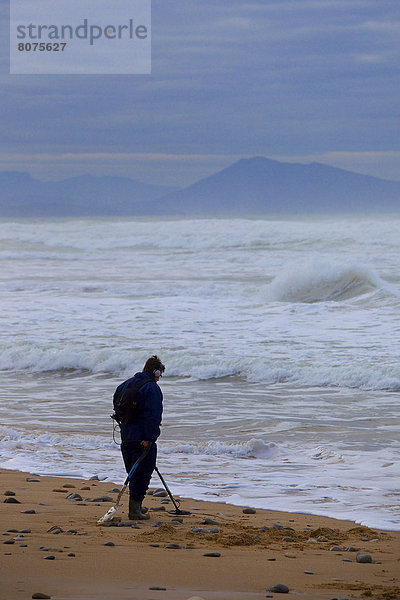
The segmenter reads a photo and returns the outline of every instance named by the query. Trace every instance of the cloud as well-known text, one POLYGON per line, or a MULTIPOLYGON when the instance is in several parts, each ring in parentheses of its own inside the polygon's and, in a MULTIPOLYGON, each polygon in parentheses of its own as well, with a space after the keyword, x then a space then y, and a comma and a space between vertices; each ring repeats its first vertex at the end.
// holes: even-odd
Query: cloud
MULTIPOLYGON (((389 151, 397 145, 399 82, 398 76, 399 18, 397 4, 372 0, 249 0, 192 0, 164 2, 153 0, 153 67, 151 76, 39 76, 9 76, 3 70, 0 128, 0 150, 1 154, 64 156, 64 171, 77 168, 79 161, 70 157, 86 156, 93 168, 95 160, 104 165, 104 156, 113 155, 106 168, 126 168, 127 156, 158 156, 158 162, 140 158, 149 175, 151 164, 160 168, 169 181, 173 177, 164 166, 167 162, 162 156, 198 156, 199 173, 205 170, 204 156, 214 156, 216 165, 223 165, 225 158, 259 154, 267 156, 319 156, 344 150, 351 153, 389 151)), ((194 161, 170 160, 170 167, 187 182, 183 166, 194 165, 194 161)), ((61 160, 41 162, 53 168, 61 169, 61 160)), ((1 42, 6 54, 6 33, 3 25, 1 42)), ((5 10, 5 0, 0 0, 0 10, 5 10)), ((391 161, 389 155, 381 155, 382 160, 391 161)), ((194 177, 195 169, 187 170, 194 177)))

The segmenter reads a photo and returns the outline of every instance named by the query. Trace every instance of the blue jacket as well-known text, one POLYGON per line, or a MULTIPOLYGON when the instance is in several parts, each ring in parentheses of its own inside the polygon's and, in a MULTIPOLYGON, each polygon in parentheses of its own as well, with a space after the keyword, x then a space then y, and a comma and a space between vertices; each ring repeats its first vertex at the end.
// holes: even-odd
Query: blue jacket
POLYGON ((137 372, 135 376, 127 380, 118 386, 114 394, 114 398, 127 388, 133 387, 141 380, 148 379, 148 383, 144 384, 137 392, 137 397, 140 407, 137 419, 133 422, 121 423, 121 436, 122 442, 156 441, 160 434, 160 429, 163 407, 163 397, 161 389, 150 374, 145 372, 137 372))

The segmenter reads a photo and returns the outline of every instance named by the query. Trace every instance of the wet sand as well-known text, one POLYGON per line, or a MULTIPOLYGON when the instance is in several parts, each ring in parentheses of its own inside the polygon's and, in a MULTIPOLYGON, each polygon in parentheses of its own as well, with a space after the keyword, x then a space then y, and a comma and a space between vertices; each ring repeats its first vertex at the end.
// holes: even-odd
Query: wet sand
POLYGON ((136 528, 120 525, 128 522, 128 495, 124 496, 121 507, 115 515, 122 522, 98 527, 97 522, 116 501, 118 484, 65 478, 43 477, 25 473, 0 470, 0 531, 1 537, 0 600, 23 600, 39 592, 56 600, 185 600, 196 597, 206 600, 245 600, 286 597, 281 593, 267 591, 274 585, 283 584, 289 588, 288 596, 304 600, 327 600, 338 598, 400 599, 400 533, 369 529, 350 522, 308 515, 259 510, 252 514, 243 514, 243 508, 224 504, 183 499, 181 508, 192 513, 186 517, 168 513, 174 508, 167 498, 147 496, 144 504, 149 507, 150 520, 138 522, 136 528), (357 563, 359 553, 370 556, 372 562, 357 563), (68 499, 69 494, 79 494, 81 499, 68 499), (20 503, 5 501, 13 498, 20 503))

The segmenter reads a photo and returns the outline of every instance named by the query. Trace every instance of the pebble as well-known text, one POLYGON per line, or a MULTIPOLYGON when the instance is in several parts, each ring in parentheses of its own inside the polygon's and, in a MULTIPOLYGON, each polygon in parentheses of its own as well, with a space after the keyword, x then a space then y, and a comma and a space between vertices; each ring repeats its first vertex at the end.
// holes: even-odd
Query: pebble
POLYGON ((170 500, 166 498, 164 499, 163 499, 159 502, 162 504, 169 504, 170 502, 170 500))
POLYGON ((80 501, 80 503, 83 499, 81 495, 77 493, 70 493, 66 498, 67 500, 76 501, 80 501))
POLYGON ((289 537, 286 537, 282 538, 282 541, 288 542, 292 542, 294 541, 293 538, 289 537))
POLYGON ((66 489, 62 489, 56 488, 51 491, 55 492, 62 493, 67 493, 67 490, 66 489))
POLYGON ((306 570, 305 569, 304 574, 313 575, 314 573, 312 571, 306 570))
POLYGON ((79 489, 82 491, 86 491, 90 490, 89 491, 91 490, 90 486, 85 486, 79 489))
POLYGON ((218 525, 221 523, 211 518, 205 518, 202 522, 202 524, 209 525, 218 525))
POLYGON ((166 491, 162 489, 158 489, 153 493, 153 497, 159 497, 163 498, 167 496, 168 495, 166 491))
POLYGON ((40 479, 29 477, 27 477, 26 480, 28 482, 40 482, 40 479))
POLYGON ((168 588, 157 586, 152 586, 148 588, 149 590, 156 591, 166 591, 167 589, 168 588))
POLYGON ((296 557, 296 555, 292 553, 286 553, 284 556, 288 558, 295 559, 296 557))
POLYGON ((320 536, 316 539, 320 542, 327 542, 330 540, 326 537, 324 536, 320 536))
POLYGON ((267 559, 269 561, 276 561, 276 558, 272 557, 267 559))
POLYGON ((71 552, 72 553, 68 553, 67 556, 70 557, 75 557, 76 556, 75 553, 71 552))
POLYGON ((245 514, 256 514, 256 510, 252 508, 246 508, 242 510, 242 513, 245 514))
POLYGON ((358 552, 356 556, 356 562, 359 563, 372 563, 372 556, 368 554, 363 554, 365 553, 358 552))
POLYGON ((268 531, 268 527, 266 526, 262 526, 258 529, 260 529, 260 531, 268 531))
POLYGON ((15 492, 10 490, 6 490, 4 493, 5 496, 11 497, 16 495, 16 493, 15 492))
POLYGON ((19 530, 18 533, 22 533, 22 534, 26 533, 28 533, 26 534, 31 533, 31 529, 21 529, 23 530, 19 530))
POLYGON ((63 533, 63 531, 61 527, 57 526, 52 526, 48 531, 47 529, 47 533, 58 534, 63 533))
POLYGON ((347 562, 351 563, 353 561, 350 559, 344 558, 343 557, 342 562, 347 562))
POLYGON ((65 488, 70 489, 74 489, 76 486, 72 484, 68 483, 65 484, 64 483, 62 487, 65 488))
POLYGON ((184 546, 174 543, 170 543, 164 546, 166 547, 164 548, 169 549, 184 549, 184 546))
POLYGON ((278 523, 274 523, 273 526, 274 529, 281 530, 286 528, 282 525, 278 523))
POLYGON ((91 477, 90 476, 89 481, 99 481, 99 479, 98 475, 95 475, 91 477))
POLYGON ((17 504, 21 504, 21 502, 14 497, 7 497, 4 501, 4 503, 10 503, 17 504))
POLYGON ((160 544, 149 544, 150 547, 159 548, 160 546, 160 544))
POLYGON ((359 550, 360 549, 352 546, 350 546, 346 548, 346 552, 358 552, 359 550))
POLYGON ((111 541, 107 542, 103 544, 104 546, 113 547, 115 546, 115 543, 111 541))
POLYGON ((151 506, 150 511, 156 512, 165 511, 165 507, 164 506, 161 506, 157 507, 152 507, 151 506))
POLYGON ((114 501, 114 499, 108 496, 103 496, 95 498, 90 502, 109 502, 113 503, 114 501))
POLYGON ((174 519, 170 521, 171 524, 176 525, 180 525, 182 524, 182 520, 178 520, 174 519))
MULTIPOLYGON (((109 493, 118 493, 121 491, 117 488, 111 488, 113 489, 109 490, 109 493)), ((83 487, 82 489, 84 489, 83 487)))
POLYGON ((44 593, 38 592, 33 594, 32 595, 32 599, 37 600, 47 600, 51 599, 51 596, 44 593))
POLYGON ((163 524, 162 523, 161 521, 158 521, 154 523, 150 526, 155 527, 159 527, 163 524))
POLYGON ((289 592, 289 588, 286 585, 282 584, 277 584, 266 590, 274 593, 287 593, 289 592))
POLYGON ((211 552, 203 554, 203 556, 208 557, 219 557, 222 555, 218 552, 211 552))
POLYGON ((330 549, 330 551, 341 552, 344 550, 341 547, 337 546, 332 546, 330 549))
POLYGON ((53 555, 47 555, 49 556, 45 556, 44 559, 47 560, 55 560, 55 556, 53 555))
POLYGON ((11 545, 15 543, 15 541, 11 539, 9 539, 5 541, 2 543, 5 544, 11 545))
POLYGON ((29 509, 21 511, 21 514, 36 514, 36 511, 33 509, 29 509))

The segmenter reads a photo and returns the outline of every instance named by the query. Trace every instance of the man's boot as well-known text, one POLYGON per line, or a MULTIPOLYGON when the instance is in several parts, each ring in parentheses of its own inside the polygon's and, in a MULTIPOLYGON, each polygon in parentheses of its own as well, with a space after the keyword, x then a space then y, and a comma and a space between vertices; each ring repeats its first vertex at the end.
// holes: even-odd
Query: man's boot
POLYGON ((129 501, 129 520, 147 520, 151 517, 147 514, 142 513, 141 508, 141 502, 130 498, 129 501))

